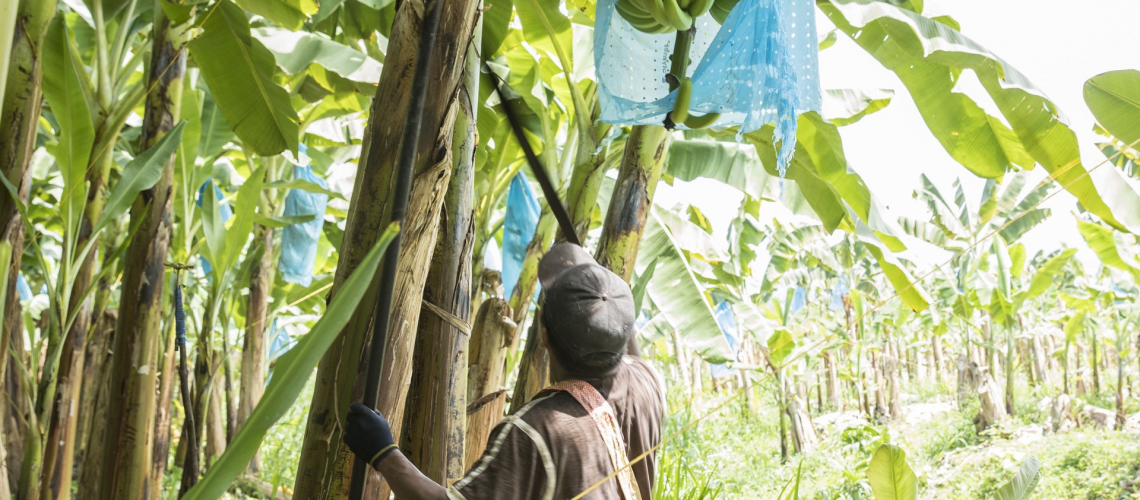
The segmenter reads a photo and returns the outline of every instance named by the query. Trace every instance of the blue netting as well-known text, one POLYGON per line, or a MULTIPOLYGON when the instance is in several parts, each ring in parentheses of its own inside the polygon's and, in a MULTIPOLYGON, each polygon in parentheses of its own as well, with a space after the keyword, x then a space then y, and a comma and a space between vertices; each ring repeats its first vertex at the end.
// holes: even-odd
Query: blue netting
MULTIPOLYGON (((725 301, 721 301, 714 310, 714 316, 735 358, 739 345, 739 335, 737 327, 737 323, 730 305, 725 301)), ((712 378, 720 378, 736 374, 736 370, 727 368, 725 364, 711 364, 710 370, 712 378)))
MULTIPOLYGON (((283 216, 314 215, 313 219, 307 222, 294 224, 285 227, 282 231, 281 251, 278 268, 284 281, 307 287, 311 284, 318 244, 323 227, 328 198, 328 194, 311 192, 299 189, 293 189, 286 195, 283 216)), ((294 178, 309 182, 328 190, 328 183, 322 178, 313 172, 310 166, 294 168, 294 178)))
MULTIPOLYGON (((782 142, 778 167, 782 173, 794 150, 797 115, 804 112, 821 110, 814 4, 812 0, 740 0, 721 26, 707 14, 693 21, 697 31, 692 46, 688 73, 693 83, 690 110, 697 113, 721 113, 717 126, 740 126, 740 134, 754 131, 769 123, 777 124, 773 141, 782 142)), ((615 11, 616 0, 598 0, 594 44, 595 69, 600 90, 601 120, 620 125, 660 125, 676 101, 676 92, 670 92, 665 77, 669 70, 676 34, 646 34, 634 28, 615 11)))
MULTIPOLYGON (((223 202, 225 196, 221 189, 214 183, 212 179, 208 179, 199 189, 196 203, 198 207, 202 207, 204 195, 207 187, 212 186, 214 190, 214 198, 220 203, 219 212, 223 223, 227 221, 233 216, 233 212, 228 202, 223 202)), ((205 257, 200 255, 200 262, 203 275, 207 276, 212 273, 212 265, 205 257)))
POLYGON ((534 236, 541 210, 540 205, 533 190, 528 183, 526 175, 521 171, 512 179, 508 193, 502 240, 502 267, 501 274, 505 297, 510 297, 512 292, 518 281, 528 245, 534 236))

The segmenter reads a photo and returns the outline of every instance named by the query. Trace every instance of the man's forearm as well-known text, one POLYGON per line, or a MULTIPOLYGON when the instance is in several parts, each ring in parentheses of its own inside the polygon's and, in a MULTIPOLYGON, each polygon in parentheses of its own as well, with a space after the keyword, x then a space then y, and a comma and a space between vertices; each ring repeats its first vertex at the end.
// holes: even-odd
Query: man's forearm
POLYGON ((380 461, 377 468, 388 483, 396 497, 402 500, 447 500, 447 495, 445 489, 421 473, 398 449, 380 461))

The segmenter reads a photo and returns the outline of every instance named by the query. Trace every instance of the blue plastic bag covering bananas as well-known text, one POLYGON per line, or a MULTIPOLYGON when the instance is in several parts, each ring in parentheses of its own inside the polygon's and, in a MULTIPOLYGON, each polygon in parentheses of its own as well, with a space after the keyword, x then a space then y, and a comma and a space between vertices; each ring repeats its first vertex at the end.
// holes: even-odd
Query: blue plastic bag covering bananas
POLYGON ((796 120, 800 113, 821 110, 814 2, 810 0, 672 0, 598 0, 594 44, 595 69, 600 91, 601 120, 618 125, 640 125, 661 124, 676 104, 681 88, 671 92, 665 78, 670 66, 676 30, 696 26, 688 75, 692 81, 687 87, 690 115, 719 113, 714 126, 739 126, 738 138, 767 124, 776 124, 773 140, 782 144, 777 164, 782 174, 794 151, 796 120))
POLYGON ((526 254, 526 248, 534 236, 541 211, 541 207, 533 190, 528 183, 526 175, 520 171, 511 181, 507 197, 507 205, 503 223, 501 276, 505 297, 509 298, 518 281, 526 254))
MULTIPOLYGON (((296 189, 291 189, 286 196, 283 216, 314 215, 313 219, 306 222, 292 224, 283 228, 278 268, 284 281, 307 287, 311 284, 319 240, 323 228, 328 199, 327 194, 296 189)), ((328 189, 328 183, 313 171, 310 165, 294 167, 294 178, 310 182, 324 189, 328 189)))
MULTIPOLYGON (((734 357, 737 355, 739 347, 739 336, 736 319, 730 306, 727 301, 721 301, 714 310, 714 316, 721 330, 725 337, 734 357)), ((735 375, 738 370, 729 368, 724 364, 711 364, 710 368, 712 378, 717 379, 729 376, 735 375)))

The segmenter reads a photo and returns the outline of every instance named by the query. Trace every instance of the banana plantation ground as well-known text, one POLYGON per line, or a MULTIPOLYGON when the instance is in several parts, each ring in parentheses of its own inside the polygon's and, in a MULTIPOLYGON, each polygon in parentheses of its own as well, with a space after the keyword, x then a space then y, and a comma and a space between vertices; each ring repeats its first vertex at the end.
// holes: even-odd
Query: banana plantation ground
MULTIPOLYGON (((349 402, 366 401, 387 417, 401 453, 440 486, 455 483, 481 459, 496 424, 551 384, 551 361, 536 321, 546 304, 538 279, 538 261, 556 242, 575 241, 631 287, 641 352, 665 378, 668 398, 653 499, 1140 499, 1140 72, 1133 43, 1080 56, 1110 62, 1067 89, 1066 110, 1034 83, 1035 76, 974 40, 1031 34, 1038 26, 1011 24, 992 34, 912 0, 0 0, 0 398, 0 499, 389 499, 388 484, 354 457, 342 439, 349 402), (856 88, 828 77, 828 64, 852 66, 851 75, 884 74, 891 88, 856 88), (871 149, 907 164, 889 174, 848 161, 871 149), (901 115, 925 141, 903 141, 875 125, 901 115)), ((1093 2, 1065 7, 1106 22, 1129 17, 1093 2)))

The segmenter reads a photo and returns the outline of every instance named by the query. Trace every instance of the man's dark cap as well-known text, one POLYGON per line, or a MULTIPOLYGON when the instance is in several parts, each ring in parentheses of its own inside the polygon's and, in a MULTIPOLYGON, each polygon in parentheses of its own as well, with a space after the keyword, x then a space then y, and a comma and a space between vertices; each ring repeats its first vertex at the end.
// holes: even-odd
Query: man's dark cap
POLYGON ((579 362, 586 368, 611 368, 626 351, 626 345, 635 330, 635 318, 634 303, 630 287, 622 278, 600 265, 581 246, 571 243, 561 243, 554 246, 539 262, 538 274, 545 293, 542 320, 551 341, 566 357, 579 362))

